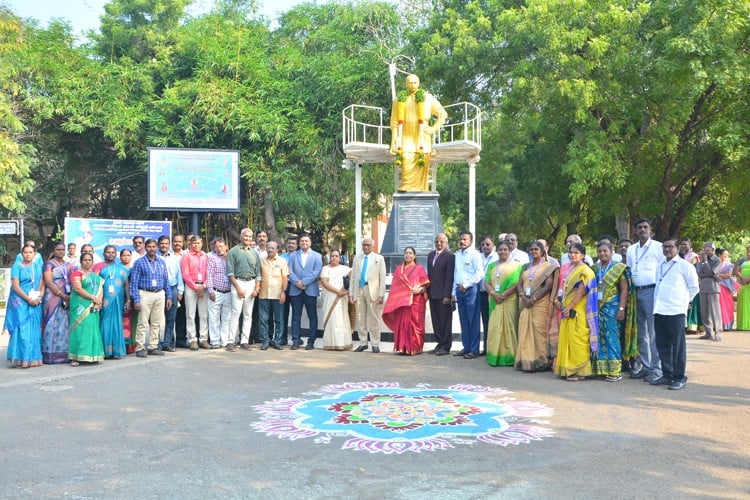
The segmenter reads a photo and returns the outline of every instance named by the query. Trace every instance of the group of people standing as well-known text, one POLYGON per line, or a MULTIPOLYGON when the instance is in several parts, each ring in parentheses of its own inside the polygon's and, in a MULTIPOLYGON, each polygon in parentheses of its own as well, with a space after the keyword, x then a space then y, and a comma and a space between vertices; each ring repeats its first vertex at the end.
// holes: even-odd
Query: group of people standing
POLYGON ((735 266, 710 241, 696 254, 687 239, 652 240, 650 222, 641 218, 634 227, 639 241, 600 239, 593 262, 578 234, 566 238, 567 251, 559 261, 551 257, 546 240, 535 240, 523 252, 514 233, 482 238, 476 250, 471 232, 461 232, 457 252, 451 253, 446 234, 435 235, 435 248, 427 257, 427 269, 418 263, 415 248, 407 247, 386 295, 386 261, 374 251, 374 240, 367 238, 349 268, 336 249, 324 256, 313 250, 309 234, 287 239, 284 254, 264 231, 241 230, 241 242, 229 250, 223 238, 212 239, 210 253, 203 252, 203 238, 193 234, 144 240, 140 235, 133 239, 133 252, 122 250, 119 263, 115 246, 105 246, 102 260, 85 244, 79 256, 59 242, 45 264, 31 242, 24 247, 11 272, 12 283, 5 328, 11 335, 7 356, 12 366, 27 367, 47 363, 99 362, 107 358, 119 359, 131 351, 141 358, 175 350, 178 304, 184 304, 186 347, 193 349, 251 350, 254 336, 263 350, 283 348, 291 335, 291 349, 314 349, 319 323, 317 303, 322 300, 323 349, 380 352, 380 319, 394 332, 394 353, 417 355, 424 349, 426 309, 429 302, 436 347, 429 352, 440 357, 451 353, 453 310, 459 310, 462 349, 453 354, 471 360, 483 355, 491 366, 512 366, 527 372, 550 370, 572 382, 596 375, 608 381, 621 380, 623 369, 631 371, 630 377, 680 390, 685 384, 685 330, 698 320, 705 331, 704 338, 718 341, 733 324, 736 292, 738 329, 750 329, 750 255, 735 266), (301 330, 303 312, 308 317, 309 337, 304 345, 301 330), (358 331, 358 345, 354 348, 353 331, 358 331))
POLYGON ((11 366, 25 368, 46 364, 70 363, 76 366, 81 362, 99 362, 106 358, 119 358, 126 355, 122 316, 125 302, 117 297, 116 290, 123 290, 128 276, 127 268, 113 262, 117 255, 114 247, 107 247, 104 255, 111 260, 95 265, 93 252, 83 248, 80 257, 73 260, 67 258, 64 244, 56 243, 51 257, 46 263, 37 252, 33 242, 27 242, 11 270, 11 290, 7 306, 4 330, 10 333, 7 356, 11 366))
POLYGON ((650 220, 642 218, 634 225, 638 240, 621 239, 617 244, 609 237, 602 237, 597 244, 596 262, 588 256, 579 236, 574 234, 565 239, 568 251, 559 262, 549 255, 546 242, 539 239, 528 246, 528 257, 515 251, 515 235, 501 235, 493 257, 493 240, 485 237, 481 243, 485 269, 484 292, 488 298, 488 320, 485 324, 488 364, 512 366, 525 371, 551 370, 570 381, 580 381, 592 375, 614 382, 621 379, 623 369, 630 371, 630 377, 677 391, 685 386, 686 344, 684 335, 692 333, 691 323, 697 322, 705 332, 704 339, 720 342, 724 331, 732 328, 735 308, 733 295, 738 288, 737 329, 750 329, 750 259, 750 247, 746 258, 735 266, 729 262, 728 254, 708 241, 698 253, 693 253, 689 239, 668 238, 663 242, 653 241, 650 220))

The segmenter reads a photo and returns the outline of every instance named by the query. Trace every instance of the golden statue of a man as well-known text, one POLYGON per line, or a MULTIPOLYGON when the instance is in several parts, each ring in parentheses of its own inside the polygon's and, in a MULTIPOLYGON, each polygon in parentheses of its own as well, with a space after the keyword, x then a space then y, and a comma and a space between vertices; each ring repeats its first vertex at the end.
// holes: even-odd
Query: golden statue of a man
POLYGON ((393 105, 390 126, 392 135, 390 153, 396 156, 396 162, 401 168, 401 181, 398 188, 398 192, 422 192, 427 191, 430 157, 432 153, 432 136, 444 123, 447 117, 446 111, 437 99, 429 93, 419 88, 420 80, 416 75, 411 74, 406 77, 407 92, 400 93, 393 105), (433 125, 429 125, 429 120, 434 117, 435 121, 433 125))

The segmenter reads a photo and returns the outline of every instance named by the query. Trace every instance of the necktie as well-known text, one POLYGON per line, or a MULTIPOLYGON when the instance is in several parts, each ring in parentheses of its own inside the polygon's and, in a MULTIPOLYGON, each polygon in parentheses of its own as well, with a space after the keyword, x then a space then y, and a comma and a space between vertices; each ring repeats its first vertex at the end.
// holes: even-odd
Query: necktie
POLYGON ((365 255, 360 276, 360 288, 364 287, 366 283, 366 277, 368 262, 368 257, 369 256, 365 255))

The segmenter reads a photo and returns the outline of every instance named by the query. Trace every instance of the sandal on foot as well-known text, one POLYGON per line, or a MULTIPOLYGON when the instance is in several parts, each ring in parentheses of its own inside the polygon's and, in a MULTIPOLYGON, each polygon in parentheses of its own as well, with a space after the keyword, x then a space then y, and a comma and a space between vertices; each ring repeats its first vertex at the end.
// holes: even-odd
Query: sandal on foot
POLYGON ((76 367, 80 365, 81 364, 77 361, 74 360, 70 362, 70 365, 74 367, 76 367))
POLYGON ((564 380, 571 382, 577 382, 580 380, 578 376, 569 376, 564 380))

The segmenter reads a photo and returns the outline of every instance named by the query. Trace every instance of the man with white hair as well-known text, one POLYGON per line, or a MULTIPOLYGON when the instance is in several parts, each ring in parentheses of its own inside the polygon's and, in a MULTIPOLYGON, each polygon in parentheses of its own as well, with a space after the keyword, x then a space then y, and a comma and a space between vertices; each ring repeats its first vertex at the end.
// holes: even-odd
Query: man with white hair
MULTIPOLYGON (((583 244, 582 239, 579 234, 571 234, 566 237, 566 248, 569 250, 573 244, 577 243, 579 244, 583 244)), ((561 255, 560 264, 563 265, 568 264, 570 261, 569 256, 567 251, 561 255)), ((594 263, 592 258, 587 254, 584 257, 584 262, 589 265, 593 267, 594 263)))
POLYGON ((231 291, 232 295, 232 307, 230 333, 226 349, 231 352, 236 350, 235 344, 238 334, 240 335, 240 348, 249 351, 251 347, 249 342, 252 323, 252 312, 254 303, 260 289, 261 275, 261 269, 260 256, 253 246, 253 231, 245 227, 241 232, 241 242, 230 250, 226 258, 227 274, 232 285, 231 291), (239 332, 240 315, 243 319, 242 332, 239 332))
POLYGON ((354 259, 351 275, 349 295, 349 302, 355 305, 356 317, 356 325, 359 341, 359 345, 355 348, 355 352, 362 352, 368 348, 368 334, 373 353, 380 353, 380 323, 386 288, 386 266, 384 258, 379 254, 373 252, 374 242, 373 238, 367 238, 362 241, 362 252, 357 254, 354 259))
POLYGON ((701 318, 705 331, 704 339, 713 340, 717 342, 722 340, 723 326, 721 315, 720 298, 720 271, 722 267, 721 259, 715 255, 715 243, 706 241, 699 257, 699 262, 696 266, 697 273, 699 278, 699 294, 701 318))

